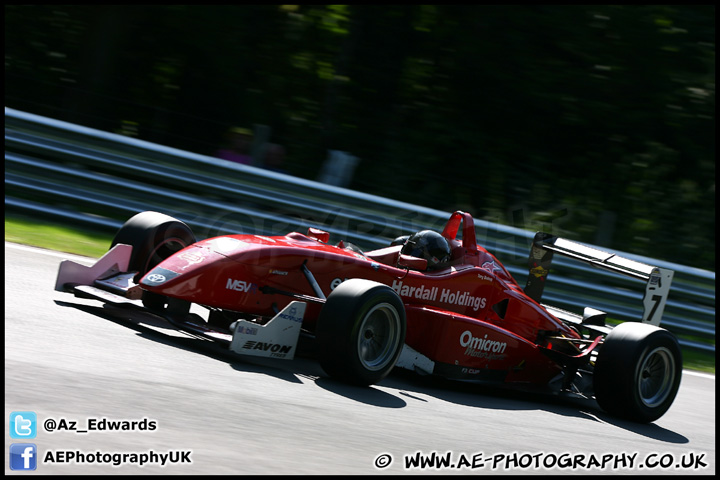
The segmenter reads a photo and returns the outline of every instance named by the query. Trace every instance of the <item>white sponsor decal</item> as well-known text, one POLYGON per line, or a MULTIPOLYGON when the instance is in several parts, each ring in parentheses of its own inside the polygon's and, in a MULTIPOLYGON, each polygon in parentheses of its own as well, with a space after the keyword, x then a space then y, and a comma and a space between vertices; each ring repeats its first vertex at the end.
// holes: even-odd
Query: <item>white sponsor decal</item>
POLYGON ((490 339, 489 340, 486 333, 483 338, 478 337, 474 337, 470 331, 466 330, 461 335, 459 341, 460 345, 466 348, 465 355, 476 357, 482 357, 490 359, 501 358, 507 346, 506 342, 501 342, 490 339))
POLYGON ((204 256, 200 252, 192 251, 184 251, 178 255, 178 258, 185 260, 187 263, 187 265, 181 268, 183 270, 195 264, 200 263, 204 260, 204 256))
POLYGON ((346 278, 344 279, 340 278, 336 278, 332 280, 330 285, 330 289, 333 290, 343 282, 348 279, 346 278))
POLYGON ((491 272, 492 274, 496 271, 501 271, 502 269, 493 261, 489 261, 482 264, 481 268, 491 272))
POLYGON ((450 289, 443 289, 440 291, 438 287, 427 287, 423 285, 416 287, 404 285, 402 281, 394 280, 392 287, 400 296, 424 300, 435 301, 461 306, 471 307, 475 311, 486 306, 486 298, 473 296, 469 292, 453 291, 450 289))
POLYGON ((226 285, 226 289, 234 290, 245 293, 256 290, 257 286, 252 283, 239 280, 235 280, 230 278, 228 278, 226 285))
POLYGON ((423 285, 416 287, 405 285, 401 281, 394 280, 392 287, 400 296, 433 301, 437 301, 439 288, 437 287, 432 287, 428 288, 423 285))

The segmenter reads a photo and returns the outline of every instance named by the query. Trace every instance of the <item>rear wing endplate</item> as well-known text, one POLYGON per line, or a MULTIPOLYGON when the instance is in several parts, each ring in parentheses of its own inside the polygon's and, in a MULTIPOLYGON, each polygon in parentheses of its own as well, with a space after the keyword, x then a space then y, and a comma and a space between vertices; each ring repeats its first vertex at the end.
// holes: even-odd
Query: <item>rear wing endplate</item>
POLYGON ((642 322, 655 325, 659 325, 666 303, 674 272, 668 269, 652 266, 561 238, 540 231, 534 237, 529 258, 529 275, 524 292, 539 304, 542 295, 554 253, 573 258, 599 268, 641 280, 646 282, 645 294, 643 300, 643 310, 642 322))

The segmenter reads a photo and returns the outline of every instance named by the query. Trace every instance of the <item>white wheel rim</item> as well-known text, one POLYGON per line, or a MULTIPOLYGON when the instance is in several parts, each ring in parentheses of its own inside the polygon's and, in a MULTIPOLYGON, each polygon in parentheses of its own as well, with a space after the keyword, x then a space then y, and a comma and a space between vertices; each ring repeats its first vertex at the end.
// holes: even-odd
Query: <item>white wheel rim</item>
POLYGON ((671 352, 665 347, 658 347, 651 351, 644 359, 639 370, 637 385, 639 397, 645 406, 652 408, 659 406, 666 400, 672 391, 676 368, 674 358, 671 352))
POLYGON ((365 369, 375 371, 383 369, 393 360, 399 338, 401 327, 400 317, 396 309, 389 303, 381 303, 373 307, 364 317, 360 326, 357 342, 357 350, 359 359, 365 369))

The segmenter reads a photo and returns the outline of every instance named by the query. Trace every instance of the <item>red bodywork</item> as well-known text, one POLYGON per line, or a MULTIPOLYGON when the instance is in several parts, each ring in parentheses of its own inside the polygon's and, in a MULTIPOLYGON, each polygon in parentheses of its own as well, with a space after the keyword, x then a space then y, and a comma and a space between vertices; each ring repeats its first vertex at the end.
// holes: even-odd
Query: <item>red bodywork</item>
MULTIPOLYGON (((318 297, 303 271, 304 264, 326 296, 346 278, 363 278, 386 284, 394 289, 405 303, 407 327, 406 344, 435 362, 435 373, 453 378, 546 384, 563 369, 542 351, 550 347, 547 335, 580 338, 578 333, 561 322, 528 296, 496 258, 476 243, 473 219, 468 213, 455 212, 441 234, 450 240, 453 253, 450 267, 432 272, 417 271, 397 265, 401 246, 393 246, 361 254, 353 250, 327 244, 327 233, 311 229, 308 234, 292 233, 285 236, 231 235, 207 239, 191 245, 162 262, 141 280, 142 288, 166 296, 181 298, 202 305, 261 316, 270 316, 294 299, 277 291, 318 297), (163 282, 153 283, 152 275, 163 274, 163 282), (456 239, 462 224, 462 240, 456 239)), ((308 304, 303 327, 312 333, 322 302, 308 304)))

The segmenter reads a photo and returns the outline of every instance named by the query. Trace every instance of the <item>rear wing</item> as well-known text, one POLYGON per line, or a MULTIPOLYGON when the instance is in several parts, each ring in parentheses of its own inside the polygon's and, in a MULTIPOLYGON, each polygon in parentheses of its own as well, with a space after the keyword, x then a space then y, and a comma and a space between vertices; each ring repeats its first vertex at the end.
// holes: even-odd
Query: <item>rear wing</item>
POLYGON ((646 282, 645 294, 643 300, 644 311, 641 322, 655 325, 659 325, 666 303, 674 272, 671 270, 645 264, 561 238, 539 231, 534 237, 529 257, 529 275, 524 291, 531 298, 539 303, 542 296, 554 253, 573 258, 599 268, 641 280, 646 282))

